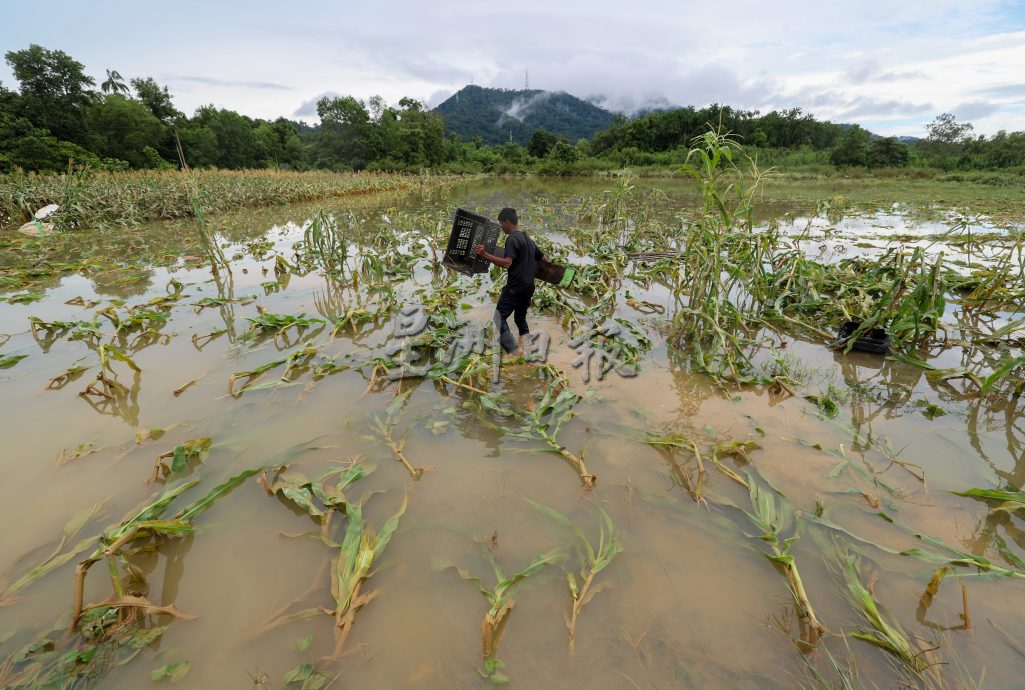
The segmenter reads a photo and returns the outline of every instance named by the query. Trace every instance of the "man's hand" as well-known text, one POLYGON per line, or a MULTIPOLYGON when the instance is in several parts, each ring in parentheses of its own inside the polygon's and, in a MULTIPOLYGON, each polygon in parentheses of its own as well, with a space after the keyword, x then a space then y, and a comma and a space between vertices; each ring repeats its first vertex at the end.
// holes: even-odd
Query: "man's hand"
POLYGON ((479 257, 483 257, 486 253, 484 244, 478 244, 475 248, 476 255, 479 257))

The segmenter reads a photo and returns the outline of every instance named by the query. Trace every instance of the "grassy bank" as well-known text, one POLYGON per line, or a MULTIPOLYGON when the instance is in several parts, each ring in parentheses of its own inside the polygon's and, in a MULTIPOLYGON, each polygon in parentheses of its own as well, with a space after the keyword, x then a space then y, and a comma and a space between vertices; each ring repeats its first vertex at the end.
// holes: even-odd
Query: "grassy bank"
POLYGON ((366 193, 434 188, 450 184, 453 177, 427 174, 300 172, 266 170, 165 172, 149 171, 108 173, 87 170, 58 175, 16 174, 0 175, 0 229, 16 226, 29 220, 35 210, 52 203, 60 205, 61 210, 49 219, 60 229, 112 226, 130 227, 154 220, 192 217, 200 207, 208 213, 244 208, 286 204, 366 193))
MULTIPOLYGON (((578 154, 561 159, 551 156, 540 159, 524 155, 501 155, 502 151, 488 150, 475 158, 444 163, 439 169, 449 173, 532 174, 543 176, 605 176, 621 174, 625 169, 640 177, 662 177, 674 175, 687 163, 687 149, 682 148, 664 152, 647 152, 630 149, 605 153, 599 156, 582 156, 578 154)), ((756 161, 760 169, 772 168, 787 176, 802 179, 870 179, 879 178, 936 180, 943 182, 970 182, 998 186, 1021 186, 1025 181, 1025 166, 996 169, 947 170, 930 166, 928 161, 917 159, 902 167, 871 166, 837 166, 831 163, 828 150, 744 147, 744 155, 756 161)))

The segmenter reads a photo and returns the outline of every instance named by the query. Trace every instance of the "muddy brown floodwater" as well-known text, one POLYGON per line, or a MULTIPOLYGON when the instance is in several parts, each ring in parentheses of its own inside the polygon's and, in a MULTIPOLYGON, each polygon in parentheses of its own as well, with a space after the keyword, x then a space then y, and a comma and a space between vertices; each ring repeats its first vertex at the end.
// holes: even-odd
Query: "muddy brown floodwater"
MULTIPOLYGON (((457 688, 486 686, 482 670, 529 688, 749 688, 842 687, 830 661, 855 672, 852 687, 897 687, 909 681, 894 655, 849 634, 871 627, 851 600, 843 553, 858 557, 860 577, 929 669, 913 683, 934 687, 1020 688, 1025 666, 1025 576, 992 577, 955 563, 928 608, 919 601, 938 563, 899 553, 911 548, 938 549, 906 531, 915 530, 1013 572, 1022 571, 1025 543, 1021 511, 949 492, 1025 485, 1020 399, 1016 395, 972 397, 908 364, 871 355, 834 353, 820 343, 789 336, 776 354, 819 400, 828 389, 839 402, 835 416, 804 396, 759 387, 725 390, 691 370, 663 335, 678 300, 656 282, 624 277, 612 312, 648 337, 634 377, 612 371, 585 384, 567 311, 531 312, 531 328, 551 336, 548 361, 581 397, 556 439, 598 477, 596 489, 583 489, 574 467, 537 436, 511 434, 512 417, 481 408, 476 387, 529 412, 552 383, 536 364, 506 363, 498 385, 478 376, 464 387, 418 377, 391 381, 373 366, 389 345, 398 306, 419 302, 477 324, 487 322, 496 299, 491 276, 472 280, 440 269, 422 238, 444 238, 456 206, 495 214, 505 204, 522 208, 524 228, 567 247, 569 263, 587 264, 586 252, 568 240, 580 199, 603 191, 602 182, 483 181, 431 195, 384 196, 215 217, 208 228, 227 261, 214 276, 193 223, 77 233, 4 248, 3 266, 42 265, 32 257, 45 250, 48 263, 88 260, 84 269, 60 274, 42 270, 0 298, 0 354, 28 356, 0 371, 2 453, 0 587, 0 669, 9 679, 39 658, 55 687, 139 688, 166 664, 191 663, 178 686, 202 688, 257 687, 317 686, 323 678, 348 688, 457 688), (153 613, 131 624, 162 633, 85 677, 26 645, 49 638, 56 656, 92 648, 81 628, 68 638, 76 567, 98 541, 11 593, 9 586, 50 555, 119 523, 136 505, 185 480, 200 480, 167 514, 246 469, 284 465, 312 480, 351 461, 373 470, 344 490, 377 532, 408 501, 392 539, 375 559, 360 591, 376 595, 356 611, 344 648, 336 654, 336 618, 321 612, 277 620, 274 615, 337 607, 331 582, 348 519, 337 510, 329 527, 285 494, 269 496, 254 476, 196 516, 191 534, 153 539, 114 560, 128 589, 195 619, 153 613), (494 667, 482 661, 481 625, 491 605, 468 575, 496 585, 488 552, 507 577, 575 539, 574 533, 527 501, 559 510, 596 546, 604 510, 623 549, 594 577, 594 596, 579 609, 573 655, 568 654, 566 619, 572 610, 566 570, 580 580, 582 549, 566 550, 515 586, 494 667), (806 649, 783 567, 768 560, 760 529, 727 502, 753 510, 737 478, 776 488, 799 515, 791 552, 826 635, 816 649, 806 649), (299 270, 294 248, 313 214, 327 210, 345 230, 349 271, 331 279, 322 269, 299 270), (107 353, 118 386, 108 397, 80 395, 100 372, 101 342, 129 355, 139 371, 107 353), (149 482, 156 458, 189 441, 208 438, 210 450, 149 482), (231 375, 283 359, 308 346, 316 354, 283 378, 286 363, 229 391, 231 375), (321 320, 274 335, 250 330, 260 312, 321 320), (29 317, 48 322, 98 322, 99 336, 34 329, 29 317), (163 317, 135 331, 97 313, 109 307, 122 322, 146 304, 163 317), (427 468, 416 482, 375 429, 381 420, 412 466, 427 468), (653 437, 689 438, 703 455, 703 476, 688 445, 647 444, 653 437), (377 317, 337 329, 330 323, 358 306, 371 314, 377 317), (62 544, 66 523, 99 504, 99 508, 62 544), (69 382, 50 380, 76 366, 88 368, 69 382), (818 514, 845 532, 803 519, 818 514), (397 246, 380 238, 413 233, 397 246)), ((897 205, 836 218, 815 217, 814 206, 768 200, 759 219, 786 225, 807 251, 827 257, 903 244, 913 247, 949 228, 950 216, 897 205)), ((666 191, 661 211, 669 218, 695 204, 674 180, 640 184, 666 191)), ((89 570, 83 600, 100 603, 113 595, 106 562, 89 570)), ((937 352, 938 366, 971 365, 972 354, 937 352)), ((975 219, 980 232, 1006 233, 1012 227, 975 219)))

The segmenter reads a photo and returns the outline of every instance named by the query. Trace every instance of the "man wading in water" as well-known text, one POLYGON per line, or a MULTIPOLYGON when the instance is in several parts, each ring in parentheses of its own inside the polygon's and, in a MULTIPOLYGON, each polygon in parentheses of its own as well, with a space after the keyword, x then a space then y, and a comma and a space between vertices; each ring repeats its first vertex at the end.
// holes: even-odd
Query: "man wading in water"
POLYGON ((534 242, 517 226, 518 220, 515 209, 503 207, 498 216, 498 221, 507 237, 504 247, 504 257, 500 258, 486 252, 483 244, 477 244, 476 255, 495 265, 508 269, 507 283, 500 294, 493 319, 499 329, 499 340, 506 353, 511 354, 517 350, 517 344, 510 331, 506 320, 512 313, 521 338, 530 332, 525 316, 535 289, 534 280, 538 262, 544 257, 534 242))

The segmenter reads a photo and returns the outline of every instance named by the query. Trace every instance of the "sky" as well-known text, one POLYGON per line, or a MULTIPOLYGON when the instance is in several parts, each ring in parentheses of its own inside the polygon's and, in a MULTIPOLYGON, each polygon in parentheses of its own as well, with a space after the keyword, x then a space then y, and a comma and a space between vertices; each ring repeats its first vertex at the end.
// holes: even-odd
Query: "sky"
MULTIPOLYGON (((1025 1, 989 0, 785 0, 775 3, 745 0, 520 1, 504 2, 443 0, 352 2, 348 0, 126 2, 118 0, 0 0, 0 53, 36 44, 69 53, 101 84, 108 68, 128 77, 152 77, 169 88, 178 108, 189 114, 208 103, 256 117, 316 120, 315 103, 320 95, 382 96, 392 105, 405 95, 436 105, 466 84, 523 89, 528 73, 530 88, 567 92, 628 114, 652 105, 706 105, 716 102, 759 111, 797 107, 821 119, 858 123, 878 134, 924 136, 928 123, 945 111, 973 124, 978 135, 1025 129, 1025 1)), ((0 65, 0 84, 17 87, 7 63, 0 65)))

